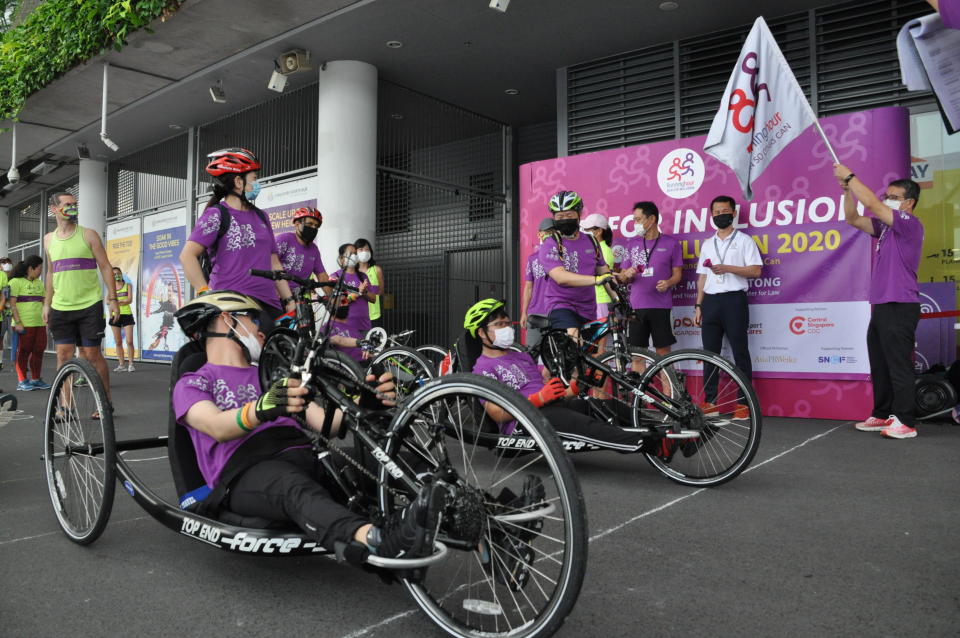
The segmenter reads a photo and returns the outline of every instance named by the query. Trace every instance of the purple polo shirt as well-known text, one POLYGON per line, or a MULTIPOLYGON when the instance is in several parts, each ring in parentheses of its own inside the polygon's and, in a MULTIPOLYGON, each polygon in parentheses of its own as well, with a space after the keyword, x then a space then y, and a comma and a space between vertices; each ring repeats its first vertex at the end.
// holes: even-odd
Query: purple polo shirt
MULTIPOLYGON (((206 363, 195 372, 185 374, 177 382, 173 391, 172 401, 175 416, 179 425, 187 427, 194 446, 199 469, 207 485, 213 489, 228 460, 236 450, 251 434, 221 443, 210 436, 186 425, 183 419, 192 406, 201 401, 211 401, 222 411, 238 408, 248 402, 257 400, 261 392, 257 366, 235 367, 206 363)), ((254 433, 272 427, 299 427, 291 417, 281 417, 276 420, 261 424, 255 428, 254 433)))
POLYGON ((638 271, 631 285, 630 303, 633 309, 662 308, 673 308, 672 291, 658 292, 655 287, 658 281, 670 279, 673 267, 683 267, 680 243, 676 238, 662 234, 652 241, 639 237, 632 238, 625 244, 625 255, 620 265, 623 270, 633 267, 638 271))
POLYGON ((546 272, 539 259, 539 255, 536 251, 528 257, 525 270, 525 281, 532 283, 532 292, 527 311, 527 315, 547 315, 544 298, 546 289, 545 285, 546 272))
MULTIPOLYGON (((308 280, 312 273, 318 277, 325 271, 317 245, 314 241, 304 247, 298 240, 295 232, 287 232, 276 237, 277 252, 283 269, 288 273, 308 280)), ((292 280, 289 284, 291 292, 295 293, 300 286, 292 280)))
POLYGON ((548 275, 550 271, 559 266, 570 272, 593 276, 603 263, 592 238, 582 231, 576 239, 564 238, 562 256, 555 238, 548 238, 540 245, 538 257, 546 273, 543 311, 547 314, 556 309, 563 308, 574 311, 581 317, 587 319, 592 318, 596 311, 596 295, 594 286, 574 287, 561 286, 548 275))
POLYGON ((244 294, 277 308, 281 307, 275 281, 249 275, 250 269, 272 270, 271 256, 278 252, 272 228, 263 222, 255 211, 233 209, 222 202, 231 218, 227 232, 217 241, 221 211, 216 207, 207 208, 198 220, 188 239, 207 248, 217 243, 213 257, 209 285, 211 290, 230 290, 244 294))
POLYGON ((875 256, 871 281, 869 298, 871 305, 894 302, 905 303, 919 303, 919 292, 917 273, 921 256, 924 229, 919 219, 909 213, 893 210, 893 226, 888 226, 875 218, 871 218, 874 235, 877 239, 874 250, 875 256))

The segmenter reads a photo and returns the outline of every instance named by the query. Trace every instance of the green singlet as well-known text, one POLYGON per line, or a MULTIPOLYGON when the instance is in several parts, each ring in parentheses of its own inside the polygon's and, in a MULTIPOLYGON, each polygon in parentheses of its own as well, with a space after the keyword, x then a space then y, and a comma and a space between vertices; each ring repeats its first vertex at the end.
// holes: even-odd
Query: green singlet
POLYGON ((102 301, 103 295, 98 273, 98 268, 92 250, 83 237, 84 228, 78 225, 75 230, 67 239, 62 239, 57 236, 57 230, 53 233, 47 250, 53 274, 53 289, 52 308, 59 311, 69 311, 83 309, 102 301))

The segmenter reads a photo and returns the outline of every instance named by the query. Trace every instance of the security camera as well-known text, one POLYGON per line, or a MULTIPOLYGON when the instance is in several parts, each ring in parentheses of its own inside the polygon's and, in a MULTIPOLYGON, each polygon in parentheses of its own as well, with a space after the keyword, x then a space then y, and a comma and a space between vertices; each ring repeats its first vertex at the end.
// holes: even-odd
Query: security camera
POLYGON ((489 7, 492 9, 502 12, 506 12, 510 3, 510 0, 490 0, 489 7))
POLYGON ((275 70, 273 71, 267 87, 270 90, 280 93, 284 91, 287 81, 287 76, 282 74, 275 70))
POLYGON ((115 152, 119 150, 119 147, 111 140, 105 135, 101 135, 101 139, 104 144, 113 151, 115 152))
POLYGON ((12 166, 9 170, 7 174, 7 179, 10 184, 17 184, 20 180, 20 174, 16 166, 12 166))

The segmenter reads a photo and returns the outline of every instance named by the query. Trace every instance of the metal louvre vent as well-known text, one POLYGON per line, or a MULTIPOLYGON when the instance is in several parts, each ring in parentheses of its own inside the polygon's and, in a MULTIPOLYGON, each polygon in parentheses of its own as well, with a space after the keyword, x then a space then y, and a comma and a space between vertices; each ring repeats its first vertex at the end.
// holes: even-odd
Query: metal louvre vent
MULTIPOLYGON (((680 127, 680 137, 704 134, 709 130, 730 76, 744 42, 753 24, 701 37, 680 41, 679 48, 681 122, 680 127)), ((805 93, 810 96, 810 55, 809 51, 808 14, 802 13, 768 22, 769 27, 805 93)))
POLYGON ((40 240, 40 213, 45 207, 41 201, 42 196, 38 195, 10 208, 9 215, 10 222, 9 229, 10 235, 8 240, 10 245, 17 245, 40 240))
POLYGON ((184 133, 110 163, 109 187, 110 217, 121 216, 137 211, 185 200, 187 196, 187 145, 188 135, 184 133))
MULTIPOLYGON (((752 23, 736 28, 674 42, 673 48, 664 44, 566 68, 567 150, 572 154, 707 133, 740 50, 752 23)), ((906 21, 931 12, 930 5, 922 0, 875 0, 871 2, 850 1, 767 21, 800 85, 820 116, 888 105, 930 104, 931 96, 925 92, 907 92, 901 82, 896 50, 896 34, 906 21)))
POLYGON ((896 36, 903 24, 911 19, 931 13, 930 5, 921 0, 886 0, 881 2, 863 3, 845 3, 816 11, 818 106, 821 115, 889 105, 908 105, 929 102, 931 98, 928 92, 910 92, 902 85, 896 49, 896 36))
POLYGON ((318 83, 313 83, 198 128, 197 180, 199 193, 210 190, 210 176, 205 172, 206 154, 224 148, 241 146, 254 152, 262 164, 260 178, 284 174, 317 165, 318 101, 318 83))
POLYGON ((608 58, 568 68, 567 88, 568 149, 571 154, 671 138, 675 136, 675 96, 673 46, 654 46, 612 59, 608 58))

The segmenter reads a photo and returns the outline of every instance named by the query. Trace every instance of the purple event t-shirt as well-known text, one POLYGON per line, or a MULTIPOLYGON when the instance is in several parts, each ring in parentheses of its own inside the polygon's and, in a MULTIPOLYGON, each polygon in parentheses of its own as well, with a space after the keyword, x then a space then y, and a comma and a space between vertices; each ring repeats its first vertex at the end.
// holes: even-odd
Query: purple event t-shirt
POLYGON ((888 226, 876 218, 871 218, 874 234, 877 239, 875 247, 875 261, 871 280, 869 300, 871 304, 878 304, 894 302, 905 303, 919 303, 919 291, 917 275, 921 255, 924 232, 922 224, 918 218, 905 212, 893 210, 893 226, 888 226))
POLYGON ((602 256, 598 254, 593 241, 586 233, 581 232, 577 239, 563 238, 563 257, 561 258, 557 241, 551 237, 546 239, 540 246, 538 256, 546 273, 543 309, 546 315, 556 308, 570 309, 585 319, 591 319, 596 311, 596 295, 594 286, 574 287, 561 286, 548 275, 550 271, 559 266, 570 272, 592 276, 596 274, 597 268, 602 265, 602 256))
MULTIPOLYGON (((288 273, 306 279, 312 274, 319 276, 325 272, 317 245, 314 241, 304 247, 298 240, 295 232, 287 232, 276 237, 277 252, 282 268, 288 273)), ((293 293, 300 287, 296 282, 288 282, 293 293)))
POLYGON ((473 367, 472 373, 489 377, 499 381, 526 396, 540 391, 545 385, 539 368, 528 353, 510 350, 500 357, 490 357, 483 355, 479 357, 473 367))
MULTIPOLYGON (((369 315, 369 302, 362 296, 349 304, 349 313, 346 321, 352 336, 363 336, 371 327, 371 321, 369 315)), ((358 272, 345 274, 343 270, 339 270, 330 275, 333 279, 343 278, 348 285, 359 287, 362 282, 369 281, 365 273, 358 272)), ((368 285, 367 291, 375 294, 379 293, 379 286, 368 285)))
MULTIPOLYGON (((172 400, 175 417, 180 425, 187 427, 195 450, 199 469, 207 485, 213 488, 229 458, 251 434, 225 442, 217 442, 214 438, 187 425, 183 419, 191 407, 200 401, 212 401, 221 410, 235 409, 250 401, 255 401, 261 393, 257 367, 234 367, 206 363, 194 372, 183 374, 174 387, 172 400)), ((256 432, 273 427, 299 427, 291 417, 281 417, 276 420, 258 425, 252 432, 256 432)))
MULTIPOLYGON (((229 228, 217 244, 213 257, 209 285, 212 290, 232 290, 252 297, 280 309, 279 297, 273 280, 250 276, 250 269, 272 270, 271 255, 278 253, 272 228, 263 222, 257 212, 252 210, 240 211, 223 204, 231 217, 229 228)), ((215 242, 220 225, 220 210, 216 207, 209 207, 202 213, 188 239, 209 249, 215 242)))
POLYGON ((942 23, 948 28, 955 29, 960 29, 960 0, 941 0, 938 4, 938 11, 940 15, 942 23))
POLYGON ((630 302, 633 309, 660 308, 673 308, 672 291, 669 289, 662 293, 655 290, 658 281, 671 279, 672 269, 683 265, 680 244, 676 238, 662 233, 657 239, 644 241, 642 237, 631 238, 625 245, 625 255, 620 265, 623 270, 632 267, 637 269, 637 274, 631 285, 630 302), (652 256, 647 255, 652 252, 652 256))
POLYGON ((544 296, 546 289, 545 280, 547 275, 543 266, 540 262, 538 253, 534 252, 528 258, 525 270, 525 281, 532 282, 532 292, 527 310, 527 315, 547 315, 544 296))

